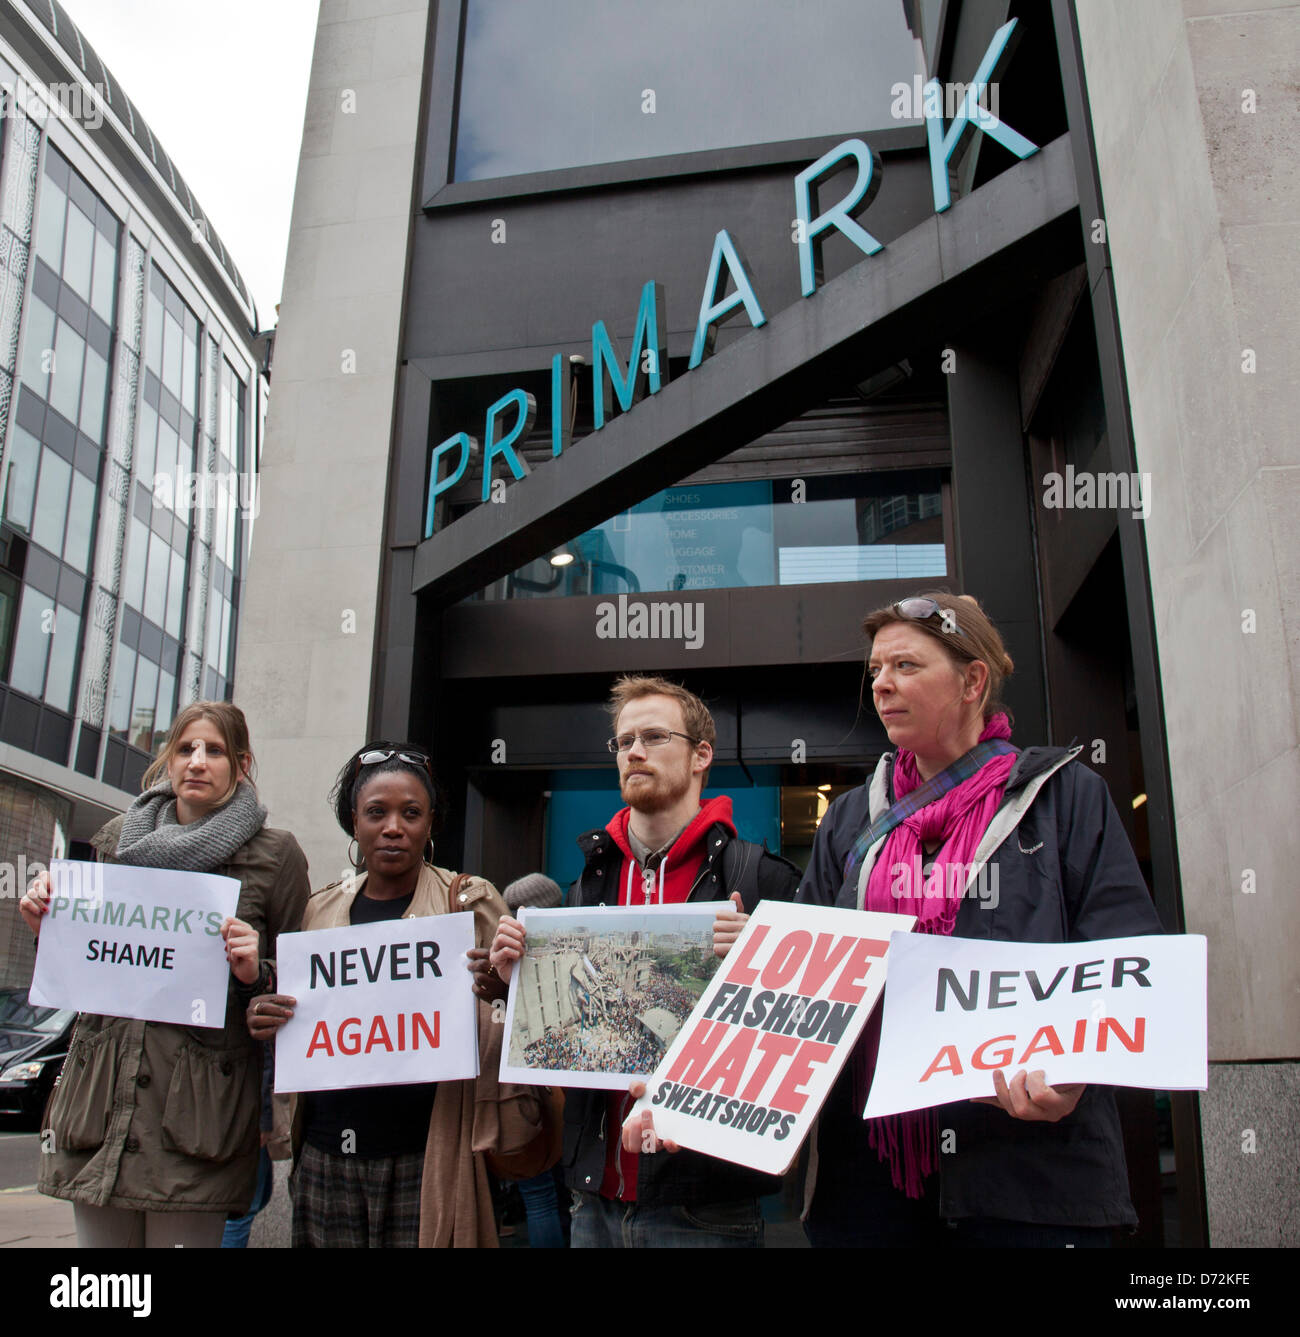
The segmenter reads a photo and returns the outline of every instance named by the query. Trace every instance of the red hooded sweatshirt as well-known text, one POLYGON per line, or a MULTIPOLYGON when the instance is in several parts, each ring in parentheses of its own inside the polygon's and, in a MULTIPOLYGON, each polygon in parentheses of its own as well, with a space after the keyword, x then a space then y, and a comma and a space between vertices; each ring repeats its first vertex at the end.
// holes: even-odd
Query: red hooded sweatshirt
MULTIPOLYGON (((693 888, 700 866, 708 852, 705 841, 710 828, 720 823, 735 837, 731 797, 722 795, 707 800, 668 851, 656 870, 644 870, 635 859, 627 833, 631 808, 622 808, 607 825, 607 831, 623 853, 618 880, 618 905, 637 907, 685 903, 693 888)), ((607 1151, 605 1173, 599 1190, 603 1197, 631 1203, 637 1200, 638 1153, 622 1151, 621 1128, 633 1101, 626 1092, 610 1094, 606 1121, 607 1151)))

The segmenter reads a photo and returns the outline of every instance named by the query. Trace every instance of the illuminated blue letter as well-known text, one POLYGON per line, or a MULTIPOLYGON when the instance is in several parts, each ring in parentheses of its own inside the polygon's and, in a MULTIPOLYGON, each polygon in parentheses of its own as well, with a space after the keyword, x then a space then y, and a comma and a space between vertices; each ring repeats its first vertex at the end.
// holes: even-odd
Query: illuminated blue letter
POLYGON ((927 82, 923 101, 936 213, 947 210, 951 203, 948 168, 950 162, 976 129, 983 131, 1023 161, 1039 147, 1003 123, 989 111, 977 104, 990 80, 996 78, 1009 60, 1012 52, 1011 37, 1017 25, 1017 19, 1011 19, 996 32, 964 97, 963 105, 944 134, 942 127, 942 90, 936 81, 927 82))
POLYGON ((530 431, 536 414, 536 402, 534 396, 519 389, 514 389, 490 406, 486 414, 482 493, 481 500, 486 503, 490 496, 494 458, 500 456, 505 459, 515 479, 522 479, 529 472, 526 464, 518 458, 513 449, 514 443, 530 431), (496 420, 501 413, 513 404, 517 412, 517 420, 512 430, 501 441, 496 439, 496 420))
POLYGON ((594 427, 599 430, 613 409, 613 394, 616 394, 621 410, 627 412, 641 397, 643 362, 650 393, 658 392, 669 373, 665 339, 660 339, 659 316, 667 320, 662 286, 651 281, 646 283, 642 291, 626 378, 622 372, 619 359, 603 321, 597 321, 592 328, 592 374, 594 427), (607 383, 604 373, 606 367, 610 373, 607 383))
POLYGON ((551 421, 552 453, 553 457, 559 456, 568 443, 571 426, 571 418, 569 408, 569 394, 564 393, 563 356, 557 353, 552 357, 551 378, 551 421))
POLYGON ((443 441, 433 451, 430 464, 429 485, 424 534, 426 539, 432 536, 434 527, 435 504, 439 495, 453 487, 461 480, 467 469, 471 453, 476 448, 476 442, 465 433, 461 432, 443 441), (440 459, 458 445, 460 449, 459 460, 454 472, 441 482, 438 481, 438 470, 440 459))
POLYGON ((721 230, 715 239, 695 333, 688 369, 694 369, 707 356, 712 354, 716 338, 715 325, 730 318, 743 306, 754 329, 764 326, 766 319, 750 281, 745 260, 726 230, 721 230), (736 284, 736 291, 728 296, 719 298, 719 289, 726 286, 721 270, 724 260, 729 274, 736 284))
POLYGON ((878 190, 882 168, 876 156, 861 139, 851 139, 835 147, 795 177, 797 233, 802 294, 810 297, 824 278, 818 236, 833 226, 869 256, 882 249, 882 244, 853 219, 868 207, 878 190), (816 199, 818 179, 828 174, 830 168, 851 157, 857 160, 857 178, 851 191, 842 201, 814 217, 811 210, 821 207, 816 199))

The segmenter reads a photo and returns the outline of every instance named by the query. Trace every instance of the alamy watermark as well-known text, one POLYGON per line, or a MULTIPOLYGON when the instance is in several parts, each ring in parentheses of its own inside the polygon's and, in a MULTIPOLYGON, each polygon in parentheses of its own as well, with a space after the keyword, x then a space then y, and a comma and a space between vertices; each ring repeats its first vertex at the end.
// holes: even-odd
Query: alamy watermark
POLYGON ((260 506, 257 475, 235 471, 221 471, 209 474, 194 473, 183 467, 178 473, 159 472, 154 475, 152 490, 154 505, 160 508, 166 507, 182 514, 192 511, 215 509, 220 496, 224 495, 230 507, 238 509, 245 518, 257 518, 260 506))
POLYGON ((75 121, 93 131, 103 125, 103 107, 108 99, 103 85, 88 86, 79 81, 31 85, 19 76, 15 82, 0 79, 0 118, 13 115, 15 110, 20 110, 30 119, 43 124, 50 115, 75 121))
POLYGON ((1130 510, 1134 519, 1148 519, 1151 509, 1151 474, 1076 471, 1073 465, 1067 465, 1064 474, 1054 471, 1043 475, 1043 506, 1047 509, 1101 509, 1130 510))
POLYGON ((978 899, 983 909, 996 909, 999 903, 1000 869, 996 863, 935 862, 928 872, 924 871, 921 858, 917 856, 910 861, 895 863, 890 867, 890 890, 894 900, 935 899, 978 899))
POLYGON ((630 598, 625 594, 620 594, 616 603, 605 600, 596 606, 596 636, 601 639, 670 639, 682 641, 686 649, 702 648, 704 636, 704 604, 696 601, 650 601, 630 598))

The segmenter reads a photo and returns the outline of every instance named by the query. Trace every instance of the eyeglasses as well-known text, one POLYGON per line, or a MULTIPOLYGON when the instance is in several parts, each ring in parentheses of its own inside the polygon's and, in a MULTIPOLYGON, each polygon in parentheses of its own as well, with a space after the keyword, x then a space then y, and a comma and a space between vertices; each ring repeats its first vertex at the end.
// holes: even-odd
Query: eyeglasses
POLYGON ((363 752, 358 756, 354 765, 353 780, 357 778, 361 768, 380 764, 394 757, 409 764, 423 768, 432 780, 433 776, 431 760, 426 754, 395 749, 375 749, 363 752))
POLYGON ((625 733, 606 740, 609 752, 616 754, 629 751, 639 739, 647 749, 659 747, 667 744, 671 737, 681 737, 696 746, 700 740, 676 731, 660 728, 650 728, 637 733, 625 733))
POLYGON ((950 634, 964 634, 956 621, 954 612, 950 609, 943 609, 935 599, 924 597, 913 597, 895 603, 891 606, 893 611, 907 620, 924 621, 936 615, 940 617, 943 624, 941 630, 950 634))

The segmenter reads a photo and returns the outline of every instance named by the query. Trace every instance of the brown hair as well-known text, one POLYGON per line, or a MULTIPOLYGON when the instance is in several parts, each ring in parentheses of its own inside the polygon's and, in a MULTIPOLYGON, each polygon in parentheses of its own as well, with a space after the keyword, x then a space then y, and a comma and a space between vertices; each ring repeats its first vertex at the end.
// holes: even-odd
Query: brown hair
MULTIPOLYGON (((681 708, 685 732, 694 738, 714 746, 716 739, 716 729, 712 715, 702 700, 684 687, 659 676, 637 675, 623 675, 614 683, 607 706, 612 726, 616 730, 618 718, 624 708, 634 700, 653 695, 665 696, 677 702, 681 708)), ((709 770, 702 773, 702 787, 708 784, 709 770)))
POLYGON ((984 663, 989 672, 981 708, 985 722, 998 713, 1006 714, 1011 721, 1011 713, 1001 699, 1002 686, 1015 667, 1000 634, 973 596, 938 590, 908 597, 933 599, 939 606, 941 613, 921 620, 904 617, 893 604, 876 609, 863 620, 862 628, 870 642, 885 625, 901 624, 915 628, 939 643, 957 666, 978 661, 984 663), (951 632, 944 629, 945 621, 957 627, 951 632))
POLYGON ((141 791, 148 789, 165 777, 184 733, 196 720, 205 719, 216 726, 232 764, 232 779, 229 791, 218 800, 217 807, 233 798, 239 781, 246 779, 252 785, 255 768, 247 722, 241 709, 229 702, 202 700, 191 703, 179 712, 170 729, 160 754, 144 773, 141 791), (244 767, 244 758, 248 761, 247 776, 244 767))

